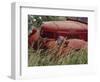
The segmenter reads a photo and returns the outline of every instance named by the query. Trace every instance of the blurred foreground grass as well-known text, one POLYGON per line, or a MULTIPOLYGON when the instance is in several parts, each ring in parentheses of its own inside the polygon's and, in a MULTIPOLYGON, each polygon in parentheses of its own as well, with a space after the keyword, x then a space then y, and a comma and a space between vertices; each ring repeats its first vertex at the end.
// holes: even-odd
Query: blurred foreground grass
POLYGON ((71 52, 66 55, 66 54, 63 56, 61 55, 57 57, 55 54, 56 54, 55 50, 51 50, 50 52, 49 50, 43 51, 42 49, 36 50, 34 50, 30 48, 28 50, 28 66, 43 66, 58 65, 66 65, 81 64, 87 64, 88 62, 88 60, 87 49, 82 49, 78 51, 76 51, 72 50, 71 52))

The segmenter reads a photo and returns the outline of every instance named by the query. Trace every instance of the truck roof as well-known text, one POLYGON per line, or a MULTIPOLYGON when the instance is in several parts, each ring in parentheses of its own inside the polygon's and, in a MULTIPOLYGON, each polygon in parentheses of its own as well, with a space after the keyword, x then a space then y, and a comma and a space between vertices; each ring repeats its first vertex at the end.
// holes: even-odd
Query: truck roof
POLYGON ((50 30, 48 31, 52 30, 56 31, 61 30, 59 31, 72 30, 87 30, 87 24, 82 23, 75 21, 51 21, 47 22, 44 22, 41 26, 41 28, 45 30, 50 30))

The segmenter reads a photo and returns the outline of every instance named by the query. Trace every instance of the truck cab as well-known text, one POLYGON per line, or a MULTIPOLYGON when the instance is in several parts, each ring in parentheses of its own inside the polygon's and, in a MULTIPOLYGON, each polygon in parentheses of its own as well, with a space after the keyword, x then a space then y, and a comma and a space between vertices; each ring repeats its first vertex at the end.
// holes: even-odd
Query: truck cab
POLYGON ((88 34, 88 28, 87 24, 75 21, 71 21, 69 20, 67 21, 53 21, 45 22, 41 25, 40 36, 44 37, 43 38, 47 37, 45 38, 57 39, 58 36, 62 36, 66 37, 66 35, 68 39, 75 39, 73 38, 77 39, 81 39, 87 41, 88 36, 87 32, 88 34))

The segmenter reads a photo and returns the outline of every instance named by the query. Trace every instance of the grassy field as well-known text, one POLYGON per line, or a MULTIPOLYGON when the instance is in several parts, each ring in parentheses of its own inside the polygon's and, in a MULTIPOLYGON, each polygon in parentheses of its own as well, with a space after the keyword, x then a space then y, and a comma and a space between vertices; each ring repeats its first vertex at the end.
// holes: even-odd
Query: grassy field
POLYGON ((28 51, 28 66, 43 66, 58 65, 66 65, 81 64, 87 64, 88 62, 88 58, 87 49, 82 49, 78 51, 71 50, 69 53, 58 56, 56 56, 56 50, 48 50, 44 51, 43 49, 34 50, 31 48, 29 48, 28 51))

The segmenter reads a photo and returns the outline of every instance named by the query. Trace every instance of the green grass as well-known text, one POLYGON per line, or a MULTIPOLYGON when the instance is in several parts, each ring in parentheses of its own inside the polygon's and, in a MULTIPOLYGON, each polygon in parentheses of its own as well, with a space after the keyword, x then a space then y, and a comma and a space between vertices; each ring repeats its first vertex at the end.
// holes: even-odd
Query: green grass
POLYGON ((34 50, 31 48, 29 48, 28 51, 28 66, 43 66, 58 65, 66 65, 81 64, 87 64, 88 62, 87 49, 82 49, 78 51, 71 50, 73 51, 69 52, 71 53, 63 54, 65 56, 59 55, 61 56, 56 56, 56 50, 48 50, 44 51, 43 49, 34 50))

